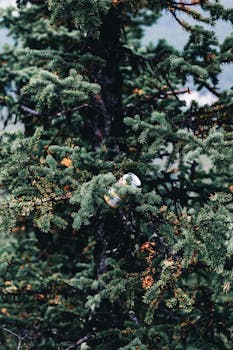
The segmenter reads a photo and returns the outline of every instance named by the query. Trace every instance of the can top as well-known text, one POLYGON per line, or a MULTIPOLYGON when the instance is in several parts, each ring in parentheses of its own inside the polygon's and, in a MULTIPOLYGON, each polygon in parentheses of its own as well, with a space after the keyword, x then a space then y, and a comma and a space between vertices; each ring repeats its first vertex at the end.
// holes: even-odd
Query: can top
POLYGON ((141 181, 138 177, 138 176, 131 172, 130 172, 126 174, 122 177, 128 180, 132 186, 136 187, 140 187, 141 185, 141 181))

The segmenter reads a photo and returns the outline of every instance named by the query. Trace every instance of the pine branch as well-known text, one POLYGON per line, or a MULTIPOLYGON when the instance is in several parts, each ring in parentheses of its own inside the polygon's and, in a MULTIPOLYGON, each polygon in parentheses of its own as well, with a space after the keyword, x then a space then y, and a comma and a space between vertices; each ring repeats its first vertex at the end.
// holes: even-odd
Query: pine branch
MULTIPOLYGON (((167 77, 165 76, 164 78, 167 84, 171 90, 173 95, 180 104, 183 105, 183 102, 179 99, 175 90, 174 90, 167 77)), ((180 93, 184 93, 183 91, 180 93)))

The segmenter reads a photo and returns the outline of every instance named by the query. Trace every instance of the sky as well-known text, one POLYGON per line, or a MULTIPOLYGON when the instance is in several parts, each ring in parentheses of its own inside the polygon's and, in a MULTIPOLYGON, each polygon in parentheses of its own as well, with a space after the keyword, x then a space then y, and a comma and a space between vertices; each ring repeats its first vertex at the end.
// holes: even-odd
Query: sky
POLYGON ((0 7, 5 7, 11 5, 15 5, 15 0, 0 0, 0 7))
MULTIPOLYGON (((168 43, 177 48, 181 50, 187 41, 188 37, 188 33, 184 31, 181 27, 175 20, 170 13, 164 11, 163 15, 159 19, 156 24, 150 27, 145 29, 145 35, 143 44, 147 45, 146 44, 150 42, 156 43, 160 39, 166 39, 168 43)), ((213 103, 216 99, 211 93, 205 91, 201 92, 194 91, 193 90, 191 94, 183 95, 183 98, 189 105, 192 99, 196 100, 200 105, 213 103)), ((232 87, 233 83, 233 65, 226 65, 223 67, 223 71, 220 76, 220 89, 228 89, 232 87)), ((215 27, 210 30, 214 30, 221 43, 233 30, 232 25, 223 21, 219 21, 215 27)), ((5 42, 9 41, 6 30, 2 29, 0 32, 0 49, 5 42)), ((0 0, 0 7, 5 7, 11 5, 15 5, 15 0, 0 0)), ((220 2, 227 8, 233 8, 233 0, 221 0, 220 2)), ((187 22, 192 23, 189 18, 187 22)), ((185 19, 185 14, 182 18, 185 19)))

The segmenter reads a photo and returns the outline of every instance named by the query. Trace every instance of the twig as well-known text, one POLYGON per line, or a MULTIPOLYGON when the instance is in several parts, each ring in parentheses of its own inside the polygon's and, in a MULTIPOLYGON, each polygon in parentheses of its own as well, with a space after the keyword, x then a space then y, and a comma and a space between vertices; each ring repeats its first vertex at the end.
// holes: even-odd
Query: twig
POLYGON ((24 105, 21 105, 20 108, 25 112, 31 115, 36 116, 40 116, 41 114, 41 113, 30 108, 24 105))
POLYGON ((85 103, 81 105, 67 110, 63 110, 55 113, 48 117, 50 118, 48 119, 52 119, 53 117, 60 116, 63 114, 67 114, 68 113, 77 111, 85 107, 88 107, 88 105, 89 104, 85 103))
MULTIPOLYGON (((84 107, 86 107, 89 105, 86 103, 84 104, 83 104, 74 108, 66 110, 64 110, 57 112, 54 113, 48 117, 49 119, 50 120, 55 117, 58 116, 72 112, 78 111, 80 109, 84 107)), ((30 108, 24 105, 21 105, 20 108, 25 112, 31 115, 36 116, 40 116, 43 114, 30 108)))
POLYGON ((174 90, 170 92, 171 91, 166 92, 164 95, 165 97, 170 96, 175 94, 175 95, 188 93, 189 94, 191 93, 189 88, 185 88, 187 89, 179 90, 174 90))
POLYGON ((23 337, 16 333, 12 331, 11 330, 4 327, 0 326, 0 330, 1 329, 6 332, 16 337, 17 337, 18 341, 17 350, 20 350, 22 345, 22 341, 24 340, 25 336, 23 337))
POLYGON ((136 325, 140 325, 140 322, 134 311, 133 312, 132 310, 128 312, 129 317, 136 325))
POLYGON ((179 103, 183 105, 183 103, 178 97, 176 92, 173 88, 168 79, 165 77, 165 80, 167 83, 172 92, 172 93, 179 103))
POLYGON ((194 31, 193 30, 193 27, 191 26, 186 22, 179 19, 176 14, 174 10, 170 9, 170 11, 172 15, 175 19, 182 27, 184 29, 190 32, 194 31))
POLYGON ((100 260, 99 265, 97 271, 97 277, 99 278, 106 270, 106 252, 107 244, 105 236, 103 226, 104 228, 104 224, 102 222, 98 230, 98 238, 100 242, 102 250, 100 256, 100 260))
POLYGON ((67 348, 64 350, 70 350, 76 347, 77 346, 78 346, 89 340, 91 336, 84 336, 84 337, 80 339, 73 344, 72 344, 67 348))
POLYGON ((22 342, 22 338, 19 338, 18 343, 17 350, 20 350, 21 348, 22 342))
POLYGON ((200 5, 200 0, 193 0, 189 3, 185 2, 180 1, 182 2, 172 2, 172 6, 173 4, 177 5, 192 6, 200 5))
POLYGON ((18 334, 12 331, 11 330, 4 327, 0 326, 0 330, 1 329, 6 332, 7 332, 12 335, 13 335, 18 338, 20 338, 22 337, 18 334))

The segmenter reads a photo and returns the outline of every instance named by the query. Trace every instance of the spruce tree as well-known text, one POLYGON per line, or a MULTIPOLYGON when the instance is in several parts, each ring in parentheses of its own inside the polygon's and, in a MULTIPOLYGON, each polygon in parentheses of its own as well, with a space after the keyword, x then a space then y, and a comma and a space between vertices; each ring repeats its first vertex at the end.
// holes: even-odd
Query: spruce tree
POLYGON ((233 10, 224 8, 218 0, 68 0, 17 0, 17 8, 10 7, 1 12, 1 25, 8 28, 15 44, 5 47, 1 54, 0 87, 0 103, 7 122, 21 122, 25 129, 14 133, 2 133, 0 139, 0 177, 1 183, 0 210, 0 349, 68 350, 72 349, 113 350, 215 350, 232 349, 233 306, 232 302, 233 208, 232 204, 233 176, 232 90, 220 91, 218 78, 223 66, 233 62, 232 35, 227 35, 223 43, 219 43, 213 27, 217 20, 233 22, 233 10), (164 9, 190 36, 182 52, 168 45, 165 40, 142 47, 143 27, 155 24, 164 9), (187 107, 181 96, 189 91, 191 82, 197 91, 205 89, 218 97, 215 103, 201 107, 194 101, 187 107), (207 170, 203 165, 203 158, 211 164, 207 170), (187 21, 182 19, 183 12, 190 17, 187 21))

